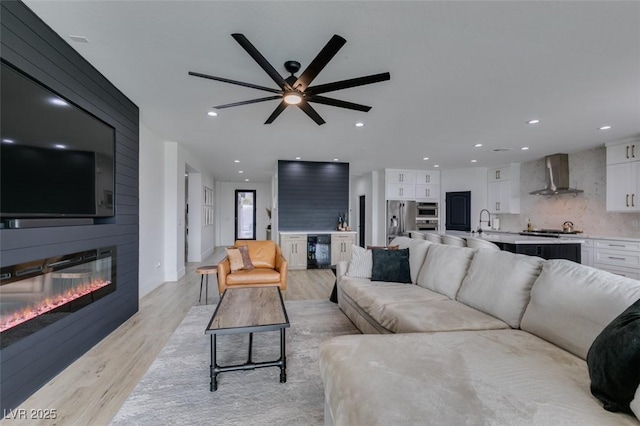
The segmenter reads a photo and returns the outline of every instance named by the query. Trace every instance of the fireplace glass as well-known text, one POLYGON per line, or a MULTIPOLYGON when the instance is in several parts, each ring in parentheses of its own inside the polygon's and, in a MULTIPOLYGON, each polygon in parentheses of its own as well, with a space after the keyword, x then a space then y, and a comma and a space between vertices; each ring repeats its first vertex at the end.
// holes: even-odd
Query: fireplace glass
POLYGON ((28 262, 0 268, 0 348, 3 348, 75 312, 114 291, 116 287, 115 278, 115 269, 116 247, 108 247, 28 262))

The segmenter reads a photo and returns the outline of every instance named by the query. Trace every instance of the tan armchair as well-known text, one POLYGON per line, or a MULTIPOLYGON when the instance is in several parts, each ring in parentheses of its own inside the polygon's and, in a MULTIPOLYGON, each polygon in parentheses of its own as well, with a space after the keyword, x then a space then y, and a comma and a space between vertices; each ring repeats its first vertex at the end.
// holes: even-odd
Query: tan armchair
POLYGON ((278 285, 281 291, 285 291, 287 283, 287 263, 282 253, 280 248, 274 241, 268 240, 237 240, 234 247, 244 246, 248 247, 249 256, 254 267, 252 270, 241 270, 231 273, 230 260, 226 258, 218 264, 218 283, 219 293, 222 294, 227 287, 273 286, 278 285))

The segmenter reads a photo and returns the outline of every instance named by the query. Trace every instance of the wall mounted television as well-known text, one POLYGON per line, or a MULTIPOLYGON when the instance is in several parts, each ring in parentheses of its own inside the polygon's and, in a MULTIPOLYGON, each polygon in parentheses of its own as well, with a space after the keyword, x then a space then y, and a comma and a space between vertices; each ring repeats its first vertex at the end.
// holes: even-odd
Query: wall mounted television
POLYGON ((64 98, 3 60, 0 71, 0 218, 91 218, 114 216, 114 176, 115 128, 64 98))

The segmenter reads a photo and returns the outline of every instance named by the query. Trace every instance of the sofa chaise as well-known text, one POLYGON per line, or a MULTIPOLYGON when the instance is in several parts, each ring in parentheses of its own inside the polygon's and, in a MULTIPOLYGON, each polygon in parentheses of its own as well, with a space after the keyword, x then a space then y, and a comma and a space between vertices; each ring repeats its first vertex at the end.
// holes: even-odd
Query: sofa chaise
MULTIPOLYGON (((414 424, 471 425, 639 425, 638 419, 629 413, 607 411, 591 392, 590 365, 586 360, 593 342, 616 317, 640 299, 640 282, 564 260, 548 260, 501 251, 457 247, 400 237, 390 243, 409 252, 410 283, 376 282, 375 269, 365 259, 371 253, 355 247, 352 262, 342 262, 337 266, 339 307, 364 334, 335 337, 320 346, 319 360, 325 395, 325 423, 329 425, 410 425, 414 424)), ((640 417, 640 391, 639 387, 629 407, 640 417)), ((638 388, 640 366, 633 363, 627 370, 638 388)))

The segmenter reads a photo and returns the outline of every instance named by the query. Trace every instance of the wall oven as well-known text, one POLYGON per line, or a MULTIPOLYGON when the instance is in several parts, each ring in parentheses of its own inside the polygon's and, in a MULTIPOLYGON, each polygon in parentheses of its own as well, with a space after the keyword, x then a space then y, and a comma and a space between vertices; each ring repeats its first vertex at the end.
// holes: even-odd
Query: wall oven
POLYGON ((419 218, 417 219, 416 220, 416 229, 419 231, 437 231, 438 229, 438 220, 436 219, 425 219, 419 218))
POLYGON ((415 205, 417 210, 416 215, 417 218, 434 219, 438 219, 438 203, 432 202, 434 203, 424 202, 420 202, 415 205))

